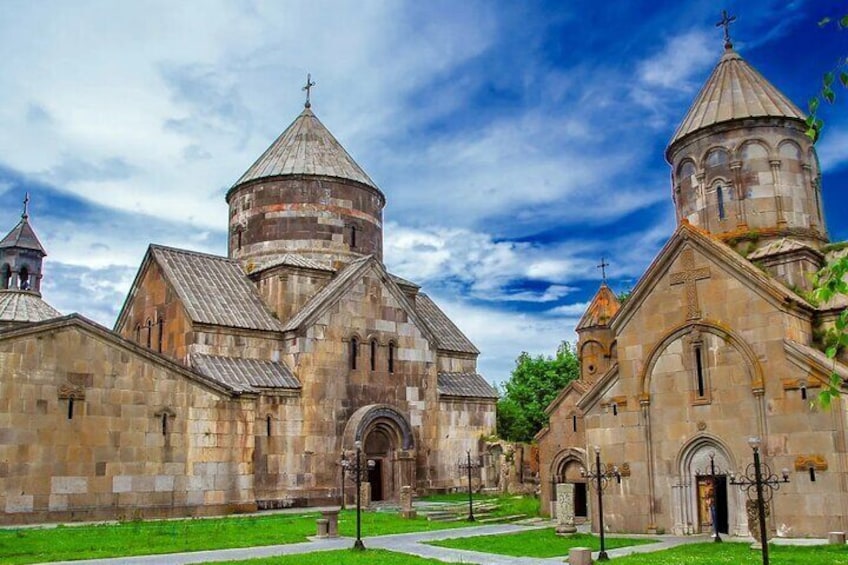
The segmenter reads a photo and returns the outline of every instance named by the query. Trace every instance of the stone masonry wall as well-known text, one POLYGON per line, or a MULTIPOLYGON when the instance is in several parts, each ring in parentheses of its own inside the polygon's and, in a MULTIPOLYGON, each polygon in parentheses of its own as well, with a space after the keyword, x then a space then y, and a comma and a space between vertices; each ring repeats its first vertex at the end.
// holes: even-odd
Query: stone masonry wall
POLYGON ((75 325, 25 336, 0 338, 0 523, 13 523, 219 513, 254 508, 252 465, 254 415, 252 400, 234 401, 189 379, 180 369, 163 364, 144 352, 75 325))

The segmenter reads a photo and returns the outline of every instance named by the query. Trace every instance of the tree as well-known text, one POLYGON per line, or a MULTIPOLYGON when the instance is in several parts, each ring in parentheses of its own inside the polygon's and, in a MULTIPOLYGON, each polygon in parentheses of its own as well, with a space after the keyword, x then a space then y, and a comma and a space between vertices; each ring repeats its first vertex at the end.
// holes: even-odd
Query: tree
MULTIPOLYGON (((844 88, 848 88, 848 71, 844 70, 848 62, 848 58, 841 58, 832 70, 824 74, 820 91, 808 102, 809 113, 806 121, 807 127, 806 134, 815 144, 820 137, 824 123, 822 119, 817 116, 823 100, 832 105, 837 97, 834 88, 837 78, 844 88)), ((848 29, 848 13, 835 20, 837 30, 843 30, 848 29)), ((818 22, 820 27, 824 27, 834 22, 833 18, 827 17, 818 22)))
POLYGON ((562 341, 554 357, 540 355, 533 357, 523 351, 516 360, 516 365, 509 380, 503 384, 504 392, 497 406, 497 430, 500 438, 512 441, 531 441, 548 421, 545 410, 561 390, 571 382, 579 377, 580 371, 576 351, 568 342, 562 341))

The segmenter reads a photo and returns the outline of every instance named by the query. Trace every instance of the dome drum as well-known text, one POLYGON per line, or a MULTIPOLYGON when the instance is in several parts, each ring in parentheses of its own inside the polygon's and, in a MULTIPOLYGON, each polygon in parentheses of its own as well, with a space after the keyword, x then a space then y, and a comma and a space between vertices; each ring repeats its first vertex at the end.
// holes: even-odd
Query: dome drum
POLYGON ((686 221, 723 239, 746 240, 768 240, 789 235, 798 237, 817 247, 827 241, 818 186, 818 168, 810 141, 804 134, 804 127, 794 119, 758 118, 714 125, 680 140, 669 148, 667 156, 671 164, 675 204, 679 221, 686 221))
POLYGON ((363 184, 344 179, 306 175, 286 175, 236 186, 228 195, 229 213, 229 256, 258 266, 267 264, 288 253, 297 253, 327 264, 346 262, 363 255, 373 255, 382 260, 382 212, 384 197, 379 191, 363 184))

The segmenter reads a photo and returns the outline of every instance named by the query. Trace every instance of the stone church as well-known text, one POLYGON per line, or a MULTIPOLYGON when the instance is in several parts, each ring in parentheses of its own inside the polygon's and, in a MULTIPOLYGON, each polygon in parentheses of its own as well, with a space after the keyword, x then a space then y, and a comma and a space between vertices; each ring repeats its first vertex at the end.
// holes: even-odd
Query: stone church
MULTIPOLYGON (((305 109, 229 190, 229 247, 227 257, 150 245, 112 331, 76 314, 63 316, 40 298, 44 250, 29 221, 26 205, 20 222, 0 244, 0 523, 208 514, 292 506, 339 504, 345 478, 341 463, 359 445, 372 466, 365 479, 371 500, 393 500, 407 484, 421 493, 461 485, 457 461, 495 431, 496 392, 476 371, 477 349, 419 285, 387 272, 382 255, 384 194, 317 118, 307 102, 305 109)), ((348 480, 348 499, 356 491, 348 480)))
POLYGON ((623 477, 608 484, 603 501, 605 528, 618 532, 710 533, 715 525, 719 532, 748 535, 746 493, 730 482, 754 460, 749 438, 759 437, 762 459, 778 477, 786 467, 790 479, 775 491, 767 527, 778 536, 826 536, 827 531, 848 529, 848 440, 846 436, 846 402, 837 399, 827 411, 815 403, 817 393, 833 371, 848 380, 848 360, 843 353, 835 364, 821 352, 820 333, 847 305, 843 298, 830 304, 814 305, 804 295, 811 287, 810 275, 846 248, 829 242, 821 201, 819 167, 815 150, 805 133, 805 115, 735 51, 727 39, 724 52, 666 148, 678 227, 622 304, 604 282, 576 327, 582 374, 549 405, 550 425, 538 434, 544 501, 553 501, 556 485, 565 483, 576 518, 589 518, 598 529, 597 494, 580 469, 594 470, 596 445, 604 464, 617 467, 623 477))

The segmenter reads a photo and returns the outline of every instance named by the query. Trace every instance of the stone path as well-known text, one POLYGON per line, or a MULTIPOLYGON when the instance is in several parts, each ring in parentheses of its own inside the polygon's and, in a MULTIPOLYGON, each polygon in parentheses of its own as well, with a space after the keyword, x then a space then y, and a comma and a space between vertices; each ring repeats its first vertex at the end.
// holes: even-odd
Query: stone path
MULTIPOLYGON (((510 524, 500 524, 438 531, 388 535, 363 538, 367 548, 378 548, 454 563, 489 565, 506 565, 563 564, 566 556, 546 558, 513 557, 432 546, 422 542, 450 538, 511 533, 536 528, 550 527, 549 524, 526 526, 510 524)), ((352 547, 354 541, 350 538, 316 539, 303 543, 158 555, 58 562, 53 561, 51 565, 182 565, 209 562, 217 562, 345 549, 352 547)), ((608 550, 608 555, 613 558, 635 553, 643 553, 661 550, 684 544, 708 541, 711 537, 704 535, 679 537, 675 536, 627 535, 632 538, 642 537, 661 540, 655 543, 608 550)), ((775 539, 776 543, 806 545, 826 543, 826 540, 801 540, 775 539)), ((729 541, 754 541, 741 538, 725 538, 729 541)), ((597 552, 592 557, 597 559, 597 552)))

